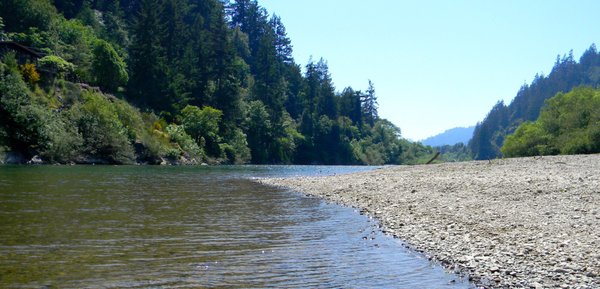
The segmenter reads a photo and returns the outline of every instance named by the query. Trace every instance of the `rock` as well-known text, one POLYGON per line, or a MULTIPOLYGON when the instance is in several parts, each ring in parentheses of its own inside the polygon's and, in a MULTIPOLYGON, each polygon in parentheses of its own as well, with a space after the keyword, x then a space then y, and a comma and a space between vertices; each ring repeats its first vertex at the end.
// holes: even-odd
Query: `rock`
POLYGON ((438 260, 450 270, 457 270, 473 278, 475 284, 496 288, 556 288, 565 284, 572 288, 597 288, 600 269, 600 254, 598 254, 600 227, 596 225, 600 217, 596 204, 600 203, 600 173, 600 155, 581 156, 556 156, 533 160, 529 158, 507 159, 493 165, 478 161, 427 166, 391 166, 377 171, 328 177, 296 179, 260 180, 267 184, 284 186, 335 202, 357 208, 362 212, 376 212, 383 226, 392 230, 395 236, 409 243, 414 250, 423 251, 434 260, 438 260))
POLYGON ((558 268, 553 271, 560 274, 564 274, 569 272, 566 270, 567 269, 562 268, 558 268))
POLYGON ((38 165, 40 165, 44 163, 42 159, 37 155, 35 155, 35 156, 31 158, 32 159, 28 161, 27 164, 38 165))
POLYGON ((541 284, 537 282, 532 282, 534 283, 530 283, 529 286, 536 289, 540 288, 540 289, 545 287, 541 284))

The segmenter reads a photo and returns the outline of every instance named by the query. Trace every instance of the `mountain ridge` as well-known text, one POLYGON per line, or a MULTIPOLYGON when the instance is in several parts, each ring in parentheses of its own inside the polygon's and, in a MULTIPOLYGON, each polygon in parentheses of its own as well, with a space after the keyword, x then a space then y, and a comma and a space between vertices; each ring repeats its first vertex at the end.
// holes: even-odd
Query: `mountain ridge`
POLYGON ((432 147, 439 146, 448 145, 452 145, 463 142, 461 143, 467 144, 470 140, 472 136, 476 126, 471 126, 469 127, 457 127, 449 129, 443 132, 433 136, 427 138, 421 141, 422 144, 432 146, 432 147))

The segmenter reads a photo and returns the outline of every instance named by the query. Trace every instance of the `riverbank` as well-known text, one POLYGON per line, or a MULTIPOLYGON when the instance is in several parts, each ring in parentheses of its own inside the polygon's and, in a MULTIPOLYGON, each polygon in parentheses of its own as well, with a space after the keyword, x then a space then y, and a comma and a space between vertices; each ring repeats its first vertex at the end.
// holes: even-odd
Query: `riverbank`
POLYGON ((565 288, 597 288, 600 284, 600 155, 560 156, 537 158, 525 158, 415 166, 397 166, 361 173, 324 177, 269 179, 259 180, 265 184, 286 187, 348 206, 359 208, 380 221, 384 231, 401 239, 416 250, 423 252, 449 269, 470 275, 475 283, 486 287, 565 288))

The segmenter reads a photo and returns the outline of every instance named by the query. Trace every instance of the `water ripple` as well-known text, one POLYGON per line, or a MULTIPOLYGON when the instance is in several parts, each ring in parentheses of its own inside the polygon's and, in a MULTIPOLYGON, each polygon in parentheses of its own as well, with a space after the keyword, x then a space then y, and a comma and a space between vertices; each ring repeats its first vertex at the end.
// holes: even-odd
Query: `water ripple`
POLYGON ((262 186, 245 179, 251 176, 284 175, 346 172, 348 168, 316 167, 261 167, 191 168, 97 167, 26 167, 7 170, 0 167, 0 275, 0 288, 37 288, 41 287, 80 288, 211 288, 224 287, 257 288, 469 288, 470 284, 447 274, 438 266, 434 266, 421 256, 404 248, 400 242, 382 234, 374 222, 351 209, 328 204, 318 199, 262 186))

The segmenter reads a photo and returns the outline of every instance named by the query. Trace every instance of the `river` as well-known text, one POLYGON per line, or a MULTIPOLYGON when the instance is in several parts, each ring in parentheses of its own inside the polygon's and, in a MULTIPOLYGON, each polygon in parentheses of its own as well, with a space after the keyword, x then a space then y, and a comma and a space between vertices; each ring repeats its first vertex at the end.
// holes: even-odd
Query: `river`
POLYGON ((295 192, 260 185, 250 180, 255 177, 268 177, 337 174, 372 169, 368 167, 290 166, 224 166, 220 167, 148 166, 0 166, 0 288, 266 288, 468 288, 472 285, 455 275, 446 273, 440 266, 429 262, 425 257, 404 247, 401 242, 381 233, 376 222, 350 208, 346 208, 295 192))

